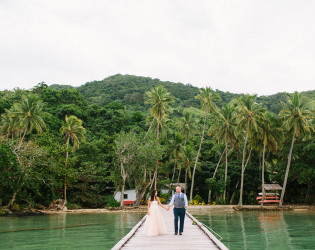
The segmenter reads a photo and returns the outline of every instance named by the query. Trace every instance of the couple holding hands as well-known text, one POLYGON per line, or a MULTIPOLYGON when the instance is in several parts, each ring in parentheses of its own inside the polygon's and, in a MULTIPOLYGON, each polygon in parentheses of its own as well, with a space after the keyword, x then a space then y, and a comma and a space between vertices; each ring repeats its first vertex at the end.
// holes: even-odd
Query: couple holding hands
POLYGON ((147 216, 144 228, 144 235, 149 236, 154 236, 163 235, 167 234, 167 230, 162 216, 158 206, 159 205, 168 211, 174 203, 174 210, 173 208, 174 218, 174 223, 175 235, 182 235, 184 227, 184 222, 186 211, 186 209, 188 206, 187 196, 181 192, 181 189, 178 185, 176 188, 176 192, 173 196, 168 206, 164 206, 160 201, 160 200, 157 196, 157 191, 153 190, 149 199, 148 204, 148 216, 147 216), (179 232, 178 230, 178 216, 180 223, 179 232))

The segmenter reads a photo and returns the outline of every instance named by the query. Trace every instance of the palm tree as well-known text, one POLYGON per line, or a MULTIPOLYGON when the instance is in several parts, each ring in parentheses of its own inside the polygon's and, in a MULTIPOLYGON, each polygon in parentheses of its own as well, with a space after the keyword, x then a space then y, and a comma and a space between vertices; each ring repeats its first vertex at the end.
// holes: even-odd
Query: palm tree
POLYGON ((1 115, 0 133, 6 138, 12 138, 17 137, 19 132, 20 132, 20 129, 18 125, 19 120, 17 116, 14 113, 11 108, 11 110, 6 110, 6 112, 1 115))
POLYGON ((179 124, 180 127, 185 137, 184 147, 185 146, 186 146, 188 140, 190 136, 191 136, 196 133, 197 129, 197 122, 195 117, 190 112, 186 111, 185 113, 184 111, 184 116, 180 119, 179 124))
MULTIPOLYGON (((197 123, 196 119, 190 112, 186 111, 185 113, 184 111, 184 116, 179 120, 178 125, 184 135, 185 140, 184 141, 184 145, 181 151, 186 151, 186 147, 189 137, 193 136, 193 134, 195 134, 197 130, 197 123)), ((181 163, 177 166, 179 166, 179 173, 177 183, 178 185, 180 177, 181 166, 184 165, 186 170, 185 173, 185 181, 187 181, 187 170, 186 163, 185 161, 182 165, 182 160, 181 163)), ((179 157, 181 160, 184 155, 183 152, 182 152, 179 157)), ((185 189, 185 194, 186 192, 187 186, 185 189)), ((192 152, 191 150, 188 152, 192 152)))
MULTIPOLYGON (((166 89, 161 86, 158 86, 150 91, 146 92, 147 98, 146 103, 149 104, 153 105, 150 110, 150 112, 153 116, 153 119, 150 127, 147 133, 148 135, 150 128, 151 128, 154 121, 155 119, 157 123, 157 143, 159 142, 159 138, 160 128, 162 125, 162 123, 164 116, 169 116, 167 115, 173 111, 169 105, 173 100, 169 93, 166 89)), ((155 177, 155 188, 156 190, 157 180, 157 168, 158 164, 156 164, 155 177)))
POLYGON ((194 166, 193 171, 191 186, 190 195, 190 202, 192 202, 193 191, 194 185, 194 181, 195 173, 200 153, 202 145, 204 138, 204 133, 205 133, 207 117, 210 112, 215 110, 218 108, 217 107, 214 102, 220 100, 220 98, 218 94, 213 91, 210 87, 206 87, 206 89, 204 89, 200 90, 200 92, 196 97, 196 99, 200 100, 201 102, 202 107, 205 112, 204 122, 201 139, 198 151, 196 157, 194 166))
MULTIPOLYGON (((78 119, 76 116, 72 115, 68 117, 66 114, 65 118, 65 122, 64 124, 60 129, 60 133, 64 135, 66 139, 66 149, 67 147, 65 166, 67 166, 69 154, 69 150, 70 141, 71 141, 73 145, 73 149, 75 152, 76 147, 79 148, 80 140, 85 141, 85 137, 84 134, 86 133, 86 129, 82 126, 82 120, 78 119)), ((66 179, 65 177, 64 184, 64 197, 65 201, 67 200, 66 193, 67 186, 66 179)))
POLYGON ((281 194, 279 206, 282 206, 283 202, 284 195, 286 190, 287 181, 291 163, 292 155, 295 140, 296 136, 299 140, 301 137, 305 137, 310 134, 313 127, 312 123, 313 115, 310 111, 308 106, 309 104, 306 100, 304 96, 300 95, 297 91, 292 96, 287 93, 287 103, 282 103, 284 108, 280 111, 279 115, 283 122, 283 126, 289 133, 292 137, 290 150, 288 156, 287 168, 286 169, 284 181, 281 194))
MULTIPOLYGON (((183 149, 180 153, 180 159, 181 163, 185 168, 185 195, 187 191, 187 182, 188 176, 191 180, 191 167, 194 162, 194 156, 196 152, 195 152, 191 146, 188 145, 183 148, 183 149)), ((198 163, 197 166, 198 169, 200 167, 200 163, 198 163)))
POLYGON ((225 144, 225 160, 226 164, 225 173, 225 185, 223 197, 223 198, 225 202, 226 194, 227 173, 228 169, 228 160, 229 148, 228 150, 229 145, 233 145, 235 140, 236 128, 236 114, 233 106, 231 105, 224 104, 220 110, 219 108, 215 114, 214 125, 215 126, 212 126, 210 130, 210 134, 213 134, 217 140, 223 140, 225 144))
POLYGON ((150 110, 150 112, 153 116, 153 120, 152 123, 155 119, 157 122, 157 142, 159 139, 159 134, 162 120, 164 116, 168 116, 168 114, 172 112, 172 108, 168 105, 173 102, 173 100, 169 93, 166 89, 161 86, 158 86, 150 91, 146 92, 146 94, 148 98, 145 103, 153 105, 150 110))
POLYGON ((18 125, 23 131, 23 135, 21 139, 19 147, 21 147, 23 141, 27 132, 31 132, 34 129, 36 129, 37 133, 41 134, 43 129, 47 126, 46 125, 42 117, 44 113, 42 109, 43 109, 44 104, 43 103, 37 96, 33 94, 28 94, 30 95, 24 95, 19 102, 14 103, 13 106, 12 113, 13 111, 14 116, 18 118, 18 125))
POLYGON ((263 109, 260 105, 256 103, 256 95, 253 96, 248 94, 244 95, 238 99, 236 103, 239 104, 236 106, 237 110, 239 130, 240 129, 241 131, 244 126, 245 130, 245 138, 243 150, 241 176, 241 182, 240 195, 239 204, 240 208, 242 206, 243 190, 243 186, 245 167, 245 162, 246 150, 248 139, 253 133, 258 131, 258 125, 257 120, 260 116, 263 110, 263 109))
POLYGON ((178 177, 178 181, 180 177, 180 173, 181 169, 179 164, 180 154, 183 148, 183 139, 180 133, 175 133, 174 138, 175 139, 170 140, 170 142, 169 146, 171 150, 170 155, 173 158, 169 161, 173 163, 174 162, 173 172, 172 179, 171 183, 173 183, 175 175, 176 167, 180 168, 179 169, 179 173, 178 177))
POLYGON ((260 125, 262 137, 263 146, 262 161, 262 197, 261 206, 263 206, 264 199, 265 197, 264 188, 265 178, 264 180, 265 164, 265 159, 266 149, 267 149, 273 153, 276 153, 281 134, 279 130, 276 126, 276 116, 269 112, 264 112, 261 118, 260 125))

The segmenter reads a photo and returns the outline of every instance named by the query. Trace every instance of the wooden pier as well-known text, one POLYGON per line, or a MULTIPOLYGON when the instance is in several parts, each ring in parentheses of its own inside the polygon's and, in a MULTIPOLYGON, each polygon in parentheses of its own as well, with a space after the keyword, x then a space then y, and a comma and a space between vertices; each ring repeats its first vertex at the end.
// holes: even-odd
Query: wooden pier
POLYGON ((201 223, 193 217, 190 213, 186 212, 185 220, 184 229, 183 235, 174 235, 174 221, 173 210, 171 209, 167 211, 161 208, 160 209, 168 231, 167 235, 151 237, 145 236, 143 233, 144 225, 147 215, 143 217, 135 227, 112 248, 113 250, 122 249, 173 249, 171 250, 180 249, 220 249, 224 250, 229 249, 218 239, 201 223), (196 221, 197 225, 193 225, 193 221, 196 221))

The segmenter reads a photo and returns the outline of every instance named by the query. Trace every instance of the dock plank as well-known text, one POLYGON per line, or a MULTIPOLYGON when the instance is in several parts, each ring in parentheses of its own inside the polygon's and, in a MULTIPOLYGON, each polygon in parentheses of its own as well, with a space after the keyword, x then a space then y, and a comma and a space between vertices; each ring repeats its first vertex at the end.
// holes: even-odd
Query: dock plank
POLYGON ((145 217, 132 229, 130 233, 125 236, 122 240, 115 245, 113 249, 144 249, 142 250, 151 249, 173 249, 171 250, 180 249, 227 249, 222 242, 219 241, 210 231, 203 227, 201 223, 188 213, 186 214, 185 219, 184 230, 183 235, 174 235, 174 223, 173 208, 168 211, 160 208, 165 223, 168 231, 168 235, 156 236, 153 237, 145 236, 143 232, 145 221, 145 217), (198 225, 193 225, 193 220, 197 221, 198 225))

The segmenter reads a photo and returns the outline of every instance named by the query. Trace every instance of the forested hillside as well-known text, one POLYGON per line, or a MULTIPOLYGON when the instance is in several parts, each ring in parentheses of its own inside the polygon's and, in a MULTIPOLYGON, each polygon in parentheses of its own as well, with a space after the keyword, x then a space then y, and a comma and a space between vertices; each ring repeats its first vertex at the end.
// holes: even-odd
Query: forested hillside
POLYGON ((125 75, 116 75, 100 81, 93 81, 76 88, 66 85, 56 85, 48 86, 43 82, 28 90, 0 91, 0 206, 21 207, 48 206, 50 202, 58 198, 67 199, 68 207, 97 207, 118 205, 113 199, 114 192, 130 188, 136 188, 138 205, 152 187, 163 188, 166 183, 180 182, 187 183, 187 193, 193 203, 237 204, 242 196, 242 204, 257 204, 256 197, 264 177, 266 183, 278 183, 283 186, 286 171, 288 174, 287 187, 284 199, 285 203, 314 203, 315 174, 314 109, 315 91, 287 95, 283 93, 267 96, 257 96, 235 94, 217 90, 203 89, 179 83, 163 82, 157 79, 125 75), (288 170, 288 158, 292 159, 288 170))

